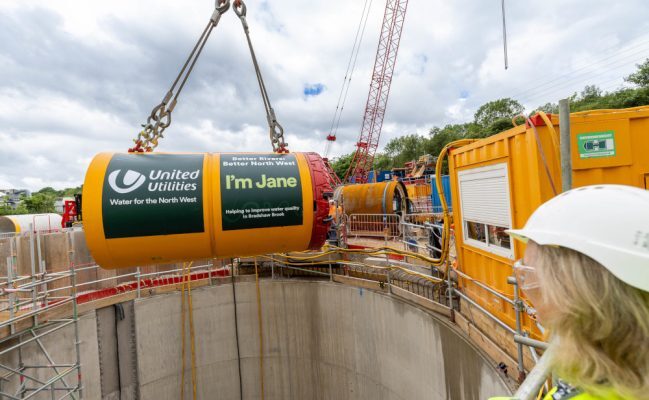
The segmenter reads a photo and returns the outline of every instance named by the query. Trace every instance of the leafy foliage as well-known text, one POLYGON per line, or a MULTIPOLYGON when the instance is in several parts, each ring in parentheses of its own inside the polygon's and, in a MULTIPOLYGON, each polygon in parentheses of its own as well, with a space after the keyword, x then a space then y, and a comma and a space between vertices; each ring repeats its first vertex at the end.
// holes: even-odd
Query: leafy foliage
POLYGON ((41 189, 35 193, 50 195, 56 197, 74 197, 75 194, 80 194, 82 191, 82 186, 72 188, 68 188, 60 190, 53 189, 52 187, 46 187, 41 189))
POLYGON ((649 88, 649 58, 643 63, 637 65, 638 71, 626 77, 625 80, 626 81, 636 85, 642 88, 649 88))
POLYGON ((44 193, 38 192, 29 197, 24 198, 22 202, 30 214, 46 213, 50 213, 55 212, 54 203, 56 196, 50 193, 46 192, 44 193))
POLYGON ((433 127, 429 132, 430 139, 425 142, 425 149, 426 153, 436 155, 440 153, 442 149, 446 144, 459 139, 474 131, 473 128, 473 124, 453 124, 447 125, 442 128, 433 127))
POLYGON ((51 187, 45 187, 32 194, 31 197, 22 196, 20 202, 15 209, 11 207, 7 204, 7 196, 0 198, 0 215, 14 215, 27 214, 50 213, 56 212, 55 211, 54 203, 57 198, 70 197, 74 197, 75 194, 81 193, 82 189, 80 185, 79 187, 69 188, 58 190, 51 187))
POLYGON ((426 138, 416 134, 411 134, 392 139, 388 143, 383 154, 379 156, 377 161, 380 162, 380 169, 389 169, 397 166, 401 166, 407 162, 416 159, 425 153, 425 145, 426 138))
POLYGON ((355 152, 335 158, 331 160, 330 164, 333 170, 340 179, 343 180, 346 173, 351 163, 354 156, 355 152))
POLYGON ((28 211, 24 204, 20 203, 16 209, 14 209, 10 207, 5 203, 4 199, 1 200, 2 205, 0 205, 0 216, 9 215, 13 215, 26 214, 29 212, 28 211))
MULTIPOLYGON (((504 98, 488 102, 477 109, 473 121, 461 124, 452 124, 441 127, 436 126, 430 129, 428 137, 415 134, 409 134, 393 139, 387 144, 383 153, 378 153, 375 158, 374 169, 386 170, 395 167, 402 167, 405 162, 416 160, 420 156, 425 154, 438 155, 445 145, 455 140, 463 138, 485 138, 506 130, 514 126, 512 118, 524 112, 524 107, 516 100, 509 98, 504 98)), ((617 109, 649 105, 649 58, 644 63, 637 65, 638 70, 626 77, 625 81, 635 85, 635 89, 627 87, 610 92, 604 92, 598 87, 594 85, 586 86, 579 94, 575 93, 570 98, 571 111, 575 112, 596 109, 617 109)), ((335 159, 331 165, 342 179, 352 159, 353 154, 335 159)), ((534 112, 541 111, 548 113, 559 113, 558 103, 547 103, 538 107, 534 112)), ((523 123, 522 118, 517 123, 523 123)))
POLYGON ((481 127, 486 128, 499 121, 506 119, 511 120, 514 116, 524 112, 524 107, 517 101, 510 98, 504 98, 488 102, 480 107, 479 107, 474 116, 474 122, 481 127))

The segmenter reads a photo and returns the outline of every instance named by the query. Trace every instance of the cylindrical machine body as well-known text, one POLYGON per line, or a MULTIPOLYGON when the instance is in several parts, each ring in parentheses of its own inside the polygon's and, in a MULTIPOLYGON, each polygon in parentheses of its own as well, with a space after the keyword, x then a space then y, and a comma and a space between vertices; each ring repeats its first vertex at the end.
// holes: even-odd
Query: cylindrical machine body
POLYGON ((316 153, 264 154, 232 153, 228 154, 127 154, 101 153, 94 158, 87 172, 83 192, 83 213, 87 244, 97 263, 104 268, 116 268, 195 259, 232 257, 321 248, 328 228, 328 202, 324 195, 331 191, 322 159, 316 153))
POLYGON ((36 231, 44 231, 62 229, 62 218, 59 214, 49 213, 44 214, 32 214, 16 215, 0 216, 0 234, 5 233, 15 233, 26 232, 31 230, 36 231))
POLYGON ((409 204, 407 192, 405 187, 401 181, 385 181, 384 182, 361 184, 353 184, 342 186, 336 189, 335 197, 339 204, 342 204, 344 213, 348 215, 353 214, 405 214, 408 212, 409 204))

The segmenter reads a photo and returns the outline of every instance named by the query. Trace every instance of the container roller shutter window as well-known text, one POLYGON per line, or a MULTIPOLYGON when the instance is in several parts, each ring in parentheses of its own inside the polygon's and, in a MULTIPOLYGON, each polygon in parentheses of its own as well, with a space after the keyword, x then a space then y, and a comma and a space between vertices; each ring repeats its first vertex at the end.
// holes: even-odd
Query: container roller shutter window
POLYGON ((461 211, 463 220, 464 238, 466 244, 506 257, 513 257, 510 238, 505 232, 511 225, 511 214, 507 164, 502 162, 499 164, 465 170, 458 173, 461 211))

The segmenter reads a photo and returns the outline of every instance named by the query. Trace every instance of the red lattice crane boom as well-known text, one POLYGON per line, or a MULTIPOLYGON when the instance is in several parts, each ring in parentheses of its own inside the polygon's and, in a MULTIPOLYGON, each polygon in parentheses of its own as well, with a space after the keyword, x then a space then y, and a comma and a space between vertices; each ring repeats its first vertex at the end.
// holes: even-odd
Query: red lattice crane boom
POLYGON ((387 0, 385 12, 373 72, 369 93, 359 140, 357 143, 355 155, 345 176, 344 182, 366 183, 369 171, 371 170, 378 145, 388 100, 389 94, 407 8, 408 0, 387 0))

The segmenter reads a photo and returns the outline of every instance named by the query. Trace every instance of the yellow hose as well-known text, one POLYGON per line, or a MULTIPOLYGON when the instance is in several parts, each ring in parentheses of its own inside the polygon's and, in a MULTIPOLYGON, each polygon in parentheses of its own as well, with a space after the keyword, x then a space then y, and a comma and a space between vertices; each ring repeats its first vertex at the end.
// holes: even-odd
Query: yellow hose
MULTIPOLYGON (((346 249, 328 245, 324 247, 329 247, 337 250, 333 252, 352 253, 356 253, 372 255, 386 255, 406 256, 411 258, 415 258, 433 264, 436 259, 422 255, 418 253, 414 253, 409 251, 397 249, 390 247, 383 247, 368 249, 346 249)), ((334 253, 332 252, 325 252, 324 255, 334 253)))
POLYGON ((193 399, 196 400, 197 396, 196 368, 195 345, 195 336, 193 320, 193 305, 191 291, 191 266, 193 262, 183 263, 183 273, 181 295, 181 332, 182 350, 181 354, 182 360, 181 387, 181 399, 184 399, 185 365, 185 357, 186 351, 185 338, 186 334, 185 329, 186 310, 185 301, 185 294, 187 290, 187 300, 189 312, 190 337, 191 357, 191 369, 192 389, 193 399))
POLYGON ((432 263, 434 259, 421 254, 389 247, 383 247, 367 249, 347 249, 325 244, 324 249, 334 249, 324 251, 311 256, 303 257, 294 255, 276 254, 276 255, 297 260, 310 260, 319 258, 330 254, 339 253, 356 253, 372 255, 386 255, 407 256, 407 257, 419 259, 426 262, 432 263))
POLYGON ((264 400, 265 396, 264 389, 264 375, 263 362, 264 358, 262 322, 262 309, 260 288, 258 270, 258 264, 256 256, 254 259, 255 270, 256 292, 257 299, 258 319, 259 331, 260 353, 260 381, 261 399, 264 400))
MULTIPOLYGON (((435 173, 436 181, 436 186, 442 206, 443 214, 442 240, 441 247, 442 253, 439 259, 432 259, 431 263, 436 266, 444 265, 450 253, 451 218, 448 207, 448 203, 443 189, 442 180, 442 175, 443 161, 450 149, 467 145, 477 141, 474 139, 461 139, 447 144, 440 153, 437 160, 435 173)), ((444 273, 448 273, 446 269, 444 273)))
MULTIPOLYGON (((360 262, 350 262, 346 260, 339 259, 337 260, 323 260, 319 263, 315 262, 305 263, 299 263, 283 260, 280 262, 287 265, 301 266, 305 267, 335 263, 344 263, 357 266, 366 267, 383 270, 398 270, 403 272, 408 275, 415 276, 418 278, 426 280, 433 283, 439 283, 443 281, 442 279, 427 275, 398 266, 385 266, 387 267, 373 265, 360 262)), ((271 256, 259 256, 270 260, 277 261, 271 256)))
POLYGON ((538 114, 542 119, 546 125, 550 129, 551 135, 551 139, 553 143, 553 147, 555 151, 555 156, 557 160, 560 160, 560 142, 559 135, 555 129, 552 122, 545 112, 541 111, 537 111, 538 114))

